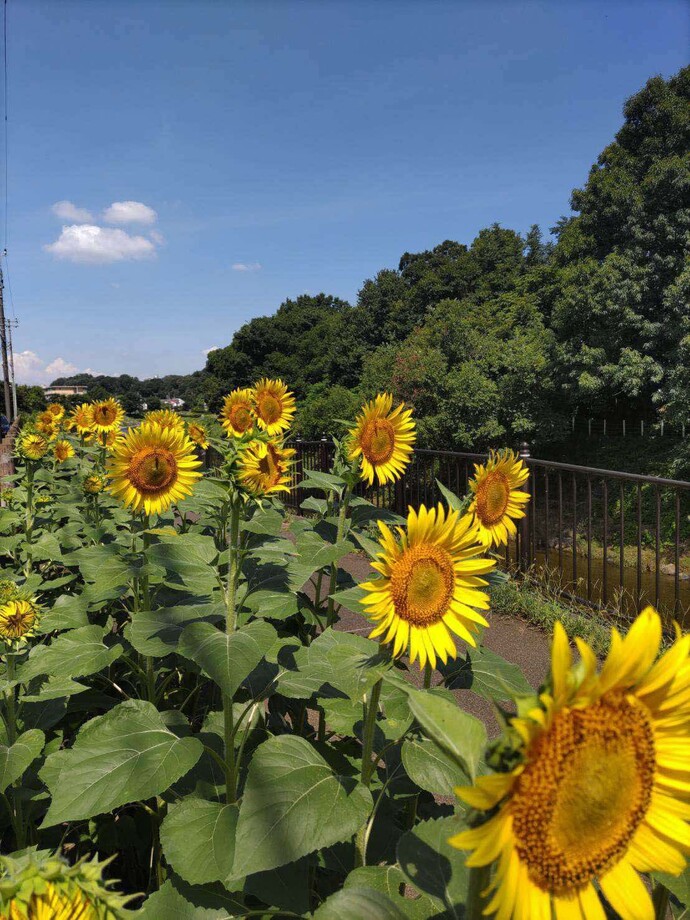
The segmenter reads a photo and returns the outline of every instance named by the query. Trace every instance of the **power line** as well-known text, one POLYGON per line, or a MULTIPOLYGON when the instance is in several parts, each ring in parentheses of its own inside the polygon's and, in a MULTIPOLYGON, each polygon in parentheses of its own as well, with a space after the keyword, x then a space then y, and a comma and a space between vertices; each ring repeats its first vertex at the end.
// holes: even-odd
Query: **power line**
POLYGON ((4 0, 3 7, 3 56, 4 78, 3 90, 4 100, 4 202, 5 206, 4 211, 4 249, 7 250, 8 238, 8 66, 7 43, 7 0, 4 0))

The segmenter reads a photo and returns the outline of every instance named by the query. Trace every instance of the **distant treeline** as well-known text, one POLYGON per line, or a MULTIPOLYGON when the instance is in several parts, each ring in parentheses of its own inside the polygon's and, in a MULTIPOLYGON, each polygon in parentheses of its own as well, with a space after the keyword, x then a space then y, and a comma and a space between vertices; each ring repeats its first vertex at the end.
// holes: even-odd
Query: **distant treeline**
POLYGON ((217 408, 224 393, 264 375, 283 377, 300 399, 297 429, 305 438, 336 430, 335 419, 351 418, 363 398, 385 388, 414 406, 425 446, 463 449, 528 439, 536 443, 556 440, 570 429, 573 415, 613 419, 636 413, 649 418, 650 411, 677 424, 690 422, 690 66, 668 80, 656 76, 624 105, 624 125, 593 166, 585 186, 571 193, 572 216, 560 219, 547 243, 535 224, 525 236, 495 224, 481 231, 469 246, 449 240, 426 252, 403 254, 396 270, 384 269, 363 284, 355 306, 325 293, 285 301, 273 315, 255 318, 237 330, 230 344, 210 353, 203 371, 142 381, 130 376, 61 378, 54 383, 86 383, 91 391, 117 394, 133 402, 178 395, 192 408, 217 408))

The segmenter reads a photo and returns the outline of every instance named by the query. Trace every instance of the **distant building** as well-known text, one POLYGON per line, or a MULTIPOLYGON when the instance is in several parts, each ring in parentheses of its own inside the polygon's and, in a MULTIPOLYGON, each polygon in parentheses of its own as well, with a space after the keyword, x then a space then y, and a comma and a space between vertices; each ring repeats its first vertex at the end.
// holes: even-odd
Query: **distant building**
POLYGON ((185 405, 185 401, 179 398, 174 397, 161 400, 162 403, 170 408, 175 410, 180 409, 185 405))
POLYGON ((88 387, 84 385, 59 385, 57 386, 50 386, 44 387, 44 392, 46 397, 56 397, 60 396, 65 397, 77 395, 86 395, 88 387))

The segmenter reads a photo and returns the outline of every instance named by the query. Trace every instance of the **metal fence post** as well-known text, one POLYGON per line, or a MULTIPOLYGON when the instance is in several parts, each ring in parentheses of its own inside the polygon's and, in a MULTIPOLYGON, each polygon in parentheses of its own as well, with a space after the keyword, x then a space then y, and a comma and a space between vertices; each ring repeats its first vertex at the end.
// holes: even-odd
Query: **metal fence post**
POLYGON ((330 467, 328 453, 328 444, 329 442, 327 437, 323 436, 320 443, 320 463, 322 472, 329 472, 330 467))
MULTIPOLYGON (((522 573, 526 573, 530 567, 531 561, 530 534, 530 525, 532 512, 531 501, 527 505, 525 511, 525 515, 519 522, 519 569, 522 573)), ((519 451, 519 456, 526 464, 530 456, 530 450, 527 442, 522 442, 519 451)), ((522 487, 523 491, 530 492, 530 479, 528 478, 526 482, 522 487)))

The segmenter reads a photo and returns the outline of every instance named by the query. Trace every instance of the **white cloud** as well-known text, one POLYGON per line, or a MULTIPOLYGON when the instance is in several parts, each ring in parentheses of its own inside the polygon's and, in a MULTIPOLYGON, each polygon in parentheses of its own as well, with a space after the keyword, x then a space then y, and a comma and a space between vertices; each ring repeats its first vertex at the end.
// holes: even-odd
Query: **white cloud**
POLYGON ((78 207, 68 200, 62 200, 53 204, 51 209, 53 213, 62 220, 69 221, 76 223, 87 223, 93 220, 91 212, 86 209, 78 207))
POLYGON ((206 356, 211 352, 217 350, 218 350, 222 347, 220 346, 210 346, 212 347, 203 350, 203 354, 206 356))
POLYGON ((132 235, 120 229, 103 228, 95 225, 94 224, 63 226, 61 234, 55 242, 44 246, 45 250, 53 254, 56 258, 81 263, 102 264, 130 260, 140 260, 153 257, 156 253, 156 246, 150 239, 139 235, 132 235))
POLYGON ((103 220, 107 223, 123 224, 130 223, 138 223, 148 225, 155 223, 157 219, 157 212, 153 209, 141 202, 133 201, 125 201, 121 202, 114 202, 107 208, 103 211, 103 220))
POLYGON ((251 272, 260 270, 262 266, 259 262, 247 263, 237 262, 232 265, 232 270, 240 272, 251 272))
POLYGON ((151 230, 149 233, 151 240, 159 246, 161 246, 165 243, 165 239, 163 235, 159 232, 155 230, 151 230))
POLYGON ((47 363, 34 352, 29 349, 14 355, 15 372, 17 383, 36 384, 48 384, 58 377, 71 375, 78 372, 78 368, 60 356, 47 363))

